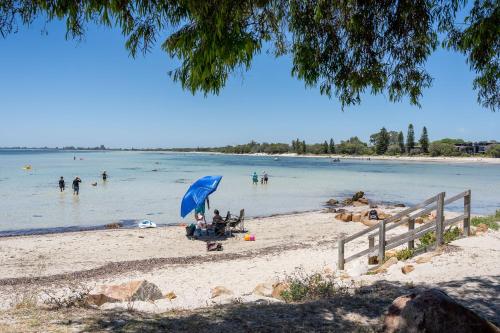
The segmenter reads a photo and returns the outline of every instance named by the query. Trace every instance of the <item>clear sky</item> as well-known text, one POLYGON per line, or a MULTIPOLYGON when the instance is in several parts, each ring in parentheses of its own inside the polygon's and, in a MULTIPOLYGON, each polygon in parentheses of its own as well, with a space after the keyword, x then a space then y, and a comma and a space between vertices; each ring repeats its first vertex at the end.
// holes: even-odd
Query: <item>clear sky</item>
POLYGON ((166 73, 178 65, 157 46, 150 54, 132 59, 124 47, 125 38, 115 29, 90 27, 84 42, 65 41, 65 23, 58 22, 47 25, 48 34, 42 33, 43 24, 36 24, 0 40, 0 146, 93 146, 103 144, 109 147, 195 147, 245 143, 250 141, 289 142, 297 136, 309 143, 323 141, 332 137, 336 142, 356 135, 365 140, 383 126, 390 130, 406 130, 409 123, 414 123, 417 138, 423 125, 427 126, 431 140, 446 137, 458 137, 470 140, 493 139, 500 141, 500 113, 494 113, 478 105, 472 87, 473 75, 462 55, 439 50, 429 59, 427 68, 435 79, 432 87, 426 90, 421 101, 422 108, 411 106, 407 100, 394 105, 384 96, 365 95, 361 105, 341 111, 339 101, 319 95, 319 89, 307 89, 301 81, 291 77, 291 59, 287 57, 275 58, 264 53, 255 58, 251 70, 233 75, 220 95, 204 97, 202 93, 193 95, 172 81, 166 73))

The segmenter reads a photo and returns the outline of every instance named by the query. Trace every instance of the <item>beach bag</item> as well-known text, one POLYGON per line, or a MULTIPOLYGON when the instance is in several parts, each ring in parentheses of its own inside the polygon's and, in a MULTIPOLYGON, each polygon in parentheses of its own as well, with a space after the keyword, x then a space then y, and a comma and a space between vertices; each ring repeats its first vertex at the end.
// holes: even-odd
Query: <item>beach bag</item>
POLYGON ((223 249, 222 244, 220 243, 212 242, 208 242, 206 243, 207 249, 207 251, 222 251, 223 249))
POLYGON ((195 224, 191 224, 187 226, 186 227, 186 236, 188 237, 192 237, 194 234, 196 227, 196 225, 195 224))
POLYGON ((376 210, 371 210, 369 213, 369 220, 378 220, 378 214, 376 210))

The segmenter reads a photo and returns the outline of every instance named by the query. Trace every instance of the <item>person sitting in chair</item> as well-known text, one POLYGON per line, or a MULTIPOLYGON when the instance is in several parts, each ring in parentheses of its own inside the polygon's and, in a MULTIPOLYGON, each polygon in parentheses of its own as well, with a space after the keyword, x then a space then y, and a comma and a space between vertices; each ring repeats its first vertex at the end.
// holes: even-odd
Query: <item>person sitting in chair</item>
POLYGON ((214 212, 213 223, 215 226, 215 234, 219 236, 223 236, 225 234, 225 230, 226 222, 222 217, 217 209, 215 209, 214 212))

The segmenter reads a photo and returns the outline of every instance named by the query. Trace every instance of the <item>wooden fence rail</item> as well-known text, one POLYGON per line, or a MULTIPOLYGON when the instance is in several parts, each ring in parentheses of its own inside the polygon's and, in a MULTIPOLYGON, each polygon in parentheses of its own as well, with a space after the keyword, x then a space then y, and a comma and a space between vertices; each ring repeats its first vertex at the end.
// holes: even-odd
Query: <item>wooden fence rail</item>
POLYGON ((372 254, 378 251, 378 262, 383 262, 386 251, 406 243, 409 250, 414 248, 414 240, 419 238, 426 233, 432 231, 436 231, 436 245, 443 245, 444 227, 463 221, 464 236, 470 236, 471 192, 472 191, 468 190, 451 197, 445 200, 445 192, 442 192, 412 207, 410 207, 386 219, 381 221, 377 224, 350 236, 339 239, 338 244, 338 269, 343 270, 346 263, 363 256, 372 254), (345 258, 345 248, 346 244, 368 233, 368 248, 345 258), (464 203, 464 210, 462 215, 446 220, 444 216, 445 206, 462 198, 464 203), (435 223, 427 223, 415 229, 415 219, 428 214, 433 211, 436 211, 435 223), (408 224, 408 232, 398 235, 387 240, 387 231, 391 230, 403 224, 408 224), (378 244, 375 244, 375 238, 378 238, 378 244))

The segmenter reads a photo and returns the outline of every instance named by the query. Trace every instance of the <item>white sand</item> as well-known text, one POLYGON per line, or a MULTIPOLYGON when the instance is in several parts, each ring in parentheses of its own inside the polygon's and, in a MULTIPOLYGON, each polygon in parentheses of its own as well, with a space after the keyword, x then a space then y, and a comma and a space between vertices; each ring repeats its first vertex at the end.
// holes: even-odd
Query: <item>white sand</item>
MULTIPOLYGON (((116 284, 137 279, 145 279, 158 285, 163 293, 174 292, 177 297, 171 301, 166 299, 151 303, 137 302, 136 309, 160 312, 176 308, 195 308, 238 299, 246 302, 260 298, 251 293, 258 283, 273 283, 300 268, 309 273, 335 270, 337 258, 337 236, 344 234, 352 234, 367 227, 359 223, 351 222, 346 223, 335 220, 333 214, 317 212, 254 219, 247 222, 247 227, 258 239, 254 242, 245 242, 240 235, 222 242, 225 251, 206 253, 204 242, 187 240, 184 235, 184 228, 174 227, 143 230, 121 230, 99 231, 7 238, 0 239, 0 279, 34 276, 47 276, 96 268, 111 262, 124 262, 152 258, 186 258, 190 256, 205 256, 187 263, 165 264, 136 267, 132 263, 129 268, 115 274, 108 274, 85 277, 82 281, 89 285, 116 284), (211 299, 210 290, 217 286, 223 286, 232 292, 231 296, 211 299), (221 260, 216 256, 227 256, 231 254, 235 256, 221 260)), ((366 266, 364 258, 346 265, 346 272, 350 274, 356 283, 372 283, 380 279, 408 282, 437 284, 453 279, 474 276, 500 276, 498 231, 454 242, 463 250, 435 257, 428 263, 415 265, 416 269, 408 275, 401 274, 402 263, 392 266, 387 273, 373 276, 359 275, 366 266)), ((14 287, 0 285, 0 308, 7 308, 15 293, 19 293, 22 285, 14 287)), ((367 246, 367 241, 363 238, 348 244, 346 249, 347 255, 361 250, 367 246)), ((126 307, 127 304, 105 304, 103 307, 126 307)), ((404 232, 405 228, 395 228, 394 234, 404 232)), ((70 279, 66 283, 76 283, 70 279)), ((355 210, 367 209, 362 207, 355 210)))

